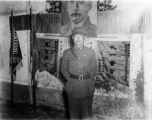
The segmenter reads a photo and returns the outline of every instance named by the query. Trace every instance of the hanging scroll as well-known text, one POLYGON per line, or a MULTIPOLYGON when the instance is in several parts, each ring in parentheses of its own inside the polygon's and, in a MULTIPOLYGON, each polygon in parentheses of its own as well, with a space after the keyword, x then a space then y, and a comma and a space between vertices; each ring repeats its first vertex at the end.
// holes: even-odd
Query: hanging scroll
POLYGON ((44 71, 45 70, 51 74, 55 76, 57 76, 57 61, 58 45, 58 40, 56 39, 48 39, 38 38, 39 44, 39 61, 40 71, 44 71))
POLYGON ((101 81, 105 82, 105 84, 113 85, 118 82, 118 83, 122 84, 126 86, 129 86, 129 73, 130 55, 130 43, 128 42, 119 42, 103 41, 99 41, 97 42, 98 48, 97 54, 98 68, 98 79, 102 80, 101 81))

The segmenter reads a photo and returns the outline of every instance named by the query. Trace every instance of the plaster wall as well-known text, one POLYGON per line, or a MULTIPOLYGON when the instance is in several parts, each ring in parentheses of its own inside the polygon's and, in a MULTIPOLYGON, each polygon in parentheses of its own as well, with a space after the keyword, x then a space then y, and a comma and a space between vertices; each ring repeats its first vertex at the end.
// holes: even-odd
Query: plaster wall
POLYGON ((147 109, 147 117, 148 119, 152 119, 152 88, 151 90, 152 84, 152 76, 151 71, 152 73, 152 66, 151 68, 152 62, 152 34, 145 34, 143 38, 144 38, 143 47, 143 54, 144 52, 143 57, 144 61, 143 65, 144 63, 144 78, 145 82, 144 83, 144 98, 147 109))
MULTIPOLYGON (((28 14, 30 13, 30 9, 32 5, 32 11, 33 15, 35 13, 44 12, 45 10, 45 1, 0 1, 0 39, 0 43, 2 47, 2 56, 4 60, 4 66, 0 71, 0 80, 2 81, 11 82, 11 77, 9 67, 9 58, 10 54, 9 54, 11 39, 10 29, 9 18, 11 16, 11 12, 13 9, 13 16, 28 14)), ((17 31, 17 34, 21 49, 23 60, 22 58, 23 66, 18 70, 17 71, 16 78, 14 82, 14 83, 26 85, 30 84, 30 67, 29 63, 30 57, 29 58, 30 46, 30 33, 28 30, 24 30, 22 31, 17 31)))
MULTIPOLYGON (((28 14, 27 7, 27 2, 25 1, 0 1, 0 43, 2 47, 2 53, 1 57, 3 58, 3 67, 0 71, 0 98, 7 99, 11 99, 11 83, 11 77, 9 65, 10 48, 11 40, 9 17, 11 16, 11 12, 13 8, 13 16, 19 15, 28 14)), ((24 31, 16 31, 20 46, 22 54, 22 60, 23 66, 19 69, 17 69, 16 76, 16 78, 14 78, 14 89, 13 94, 14 92, 14 100, 21 101, 29 101, 30 97, 29 96, 29 90, 28 85, 31 85, 30 81, 29 62, 29 45, 30 36, 29 31, 24 31)))

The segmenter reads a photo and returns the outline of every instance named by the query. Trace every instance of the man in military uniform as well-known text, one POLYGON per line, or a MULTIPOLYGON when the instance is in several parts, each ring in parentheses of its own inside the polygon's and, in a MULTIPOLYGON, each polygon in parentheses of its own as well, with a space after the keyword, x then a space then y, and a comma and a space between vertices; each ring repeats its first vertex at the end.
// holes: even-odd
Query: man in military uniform
POLYGON ((92 111, 92 104, 94 92, 95 88, 94 87, 93 81, 96 74, 97 66, 95 56, 95 51, 90 48, 84 46, 85 32, 83 29, 74 29, 72 35, 72 39, 74 43, 74 46, 69 49, 65 50, 63 54, 63 57, 61 66, 61 70, 67 81, 65 88, 66 92, 68 96, 69 110, 71 120, 72 119, 80 119, 78 118, 87 119, 91 119, 92 111))

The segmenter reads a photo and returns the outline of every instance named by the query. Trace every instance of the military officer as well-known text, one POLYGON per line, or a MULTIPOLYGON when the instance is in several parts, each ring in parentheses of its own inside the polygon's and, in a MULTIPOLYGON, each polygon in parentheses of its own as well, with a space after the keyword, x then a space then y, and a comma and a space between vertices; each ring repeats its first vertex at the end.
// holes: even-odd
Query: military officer
POLYGON ((83 29, 79 29, 77 28, 73 30, 72 37, 74 44, 71 48, 64 51, 61 66, 61 71, 67 80, 67 82, 65 88, 66 92, 68 96, 68 103, 69 107, 70 119, 90 119, 92 114, 92 104, 94 92, 95 88, 94 87, 93 81, 96 74, 97 68, 96 60, 95 58, 95 54, 94 50, 85 46, 84 47, 85 32, 83 29))

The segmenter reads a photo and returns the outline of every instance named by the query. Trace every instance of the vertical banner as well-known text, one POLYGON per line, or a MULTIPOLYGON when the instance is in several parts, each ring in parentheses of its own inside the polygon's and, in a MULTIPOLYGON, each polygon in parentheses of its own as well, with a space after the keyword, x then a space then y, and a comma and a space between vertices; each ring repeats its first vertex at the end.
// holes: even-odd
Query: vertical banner
POLYGON ((100 79, 104 84, 103 88, 106 87, 104 88, 108 91, 110 91, 110 86, 115 86, 115 83, 119 83, 125 86, 129 86, 129 77, 130 55, 130 42, 121 42, 103 41, 98 41, 97 44, 98 48, 97 46, 98 51, 97 52, 98 70, 97 75, 99 80, 100 79))
POLYGON ((85 1, 62 1, 62 5, 61 20, 61 36, 69 36, 71 35, 74 28, 76 28, 84 31, 85 32, 87 37, 96 37, 97 25, 97 2, 95 1, 89 1, 83 0, 85 1))
POLYGON ((10 55, 10 67, 12 67, 13 71, 11 72, 14 72, 10 74, 14 74, 16 77, 16 71, 17 67, 19 69, 21 66, 22 68, 22 54, 19 42, 18 37, 16 31, 14 27, 14 25, 12 25, 13 27, 13 32, 12 30, 13 34, 12 32, 13 36, 13 39, 11 40, 10 55))
POLYGON ((37 41, 38 39, 38 44, 39 44, 37 48, 36 47, 36 51, 39 51, 39 67, 40 71, 46 71, 55 76, 57 76, 57 61, 58 45, 58 39, 50 39, 38 38, 37 41))

